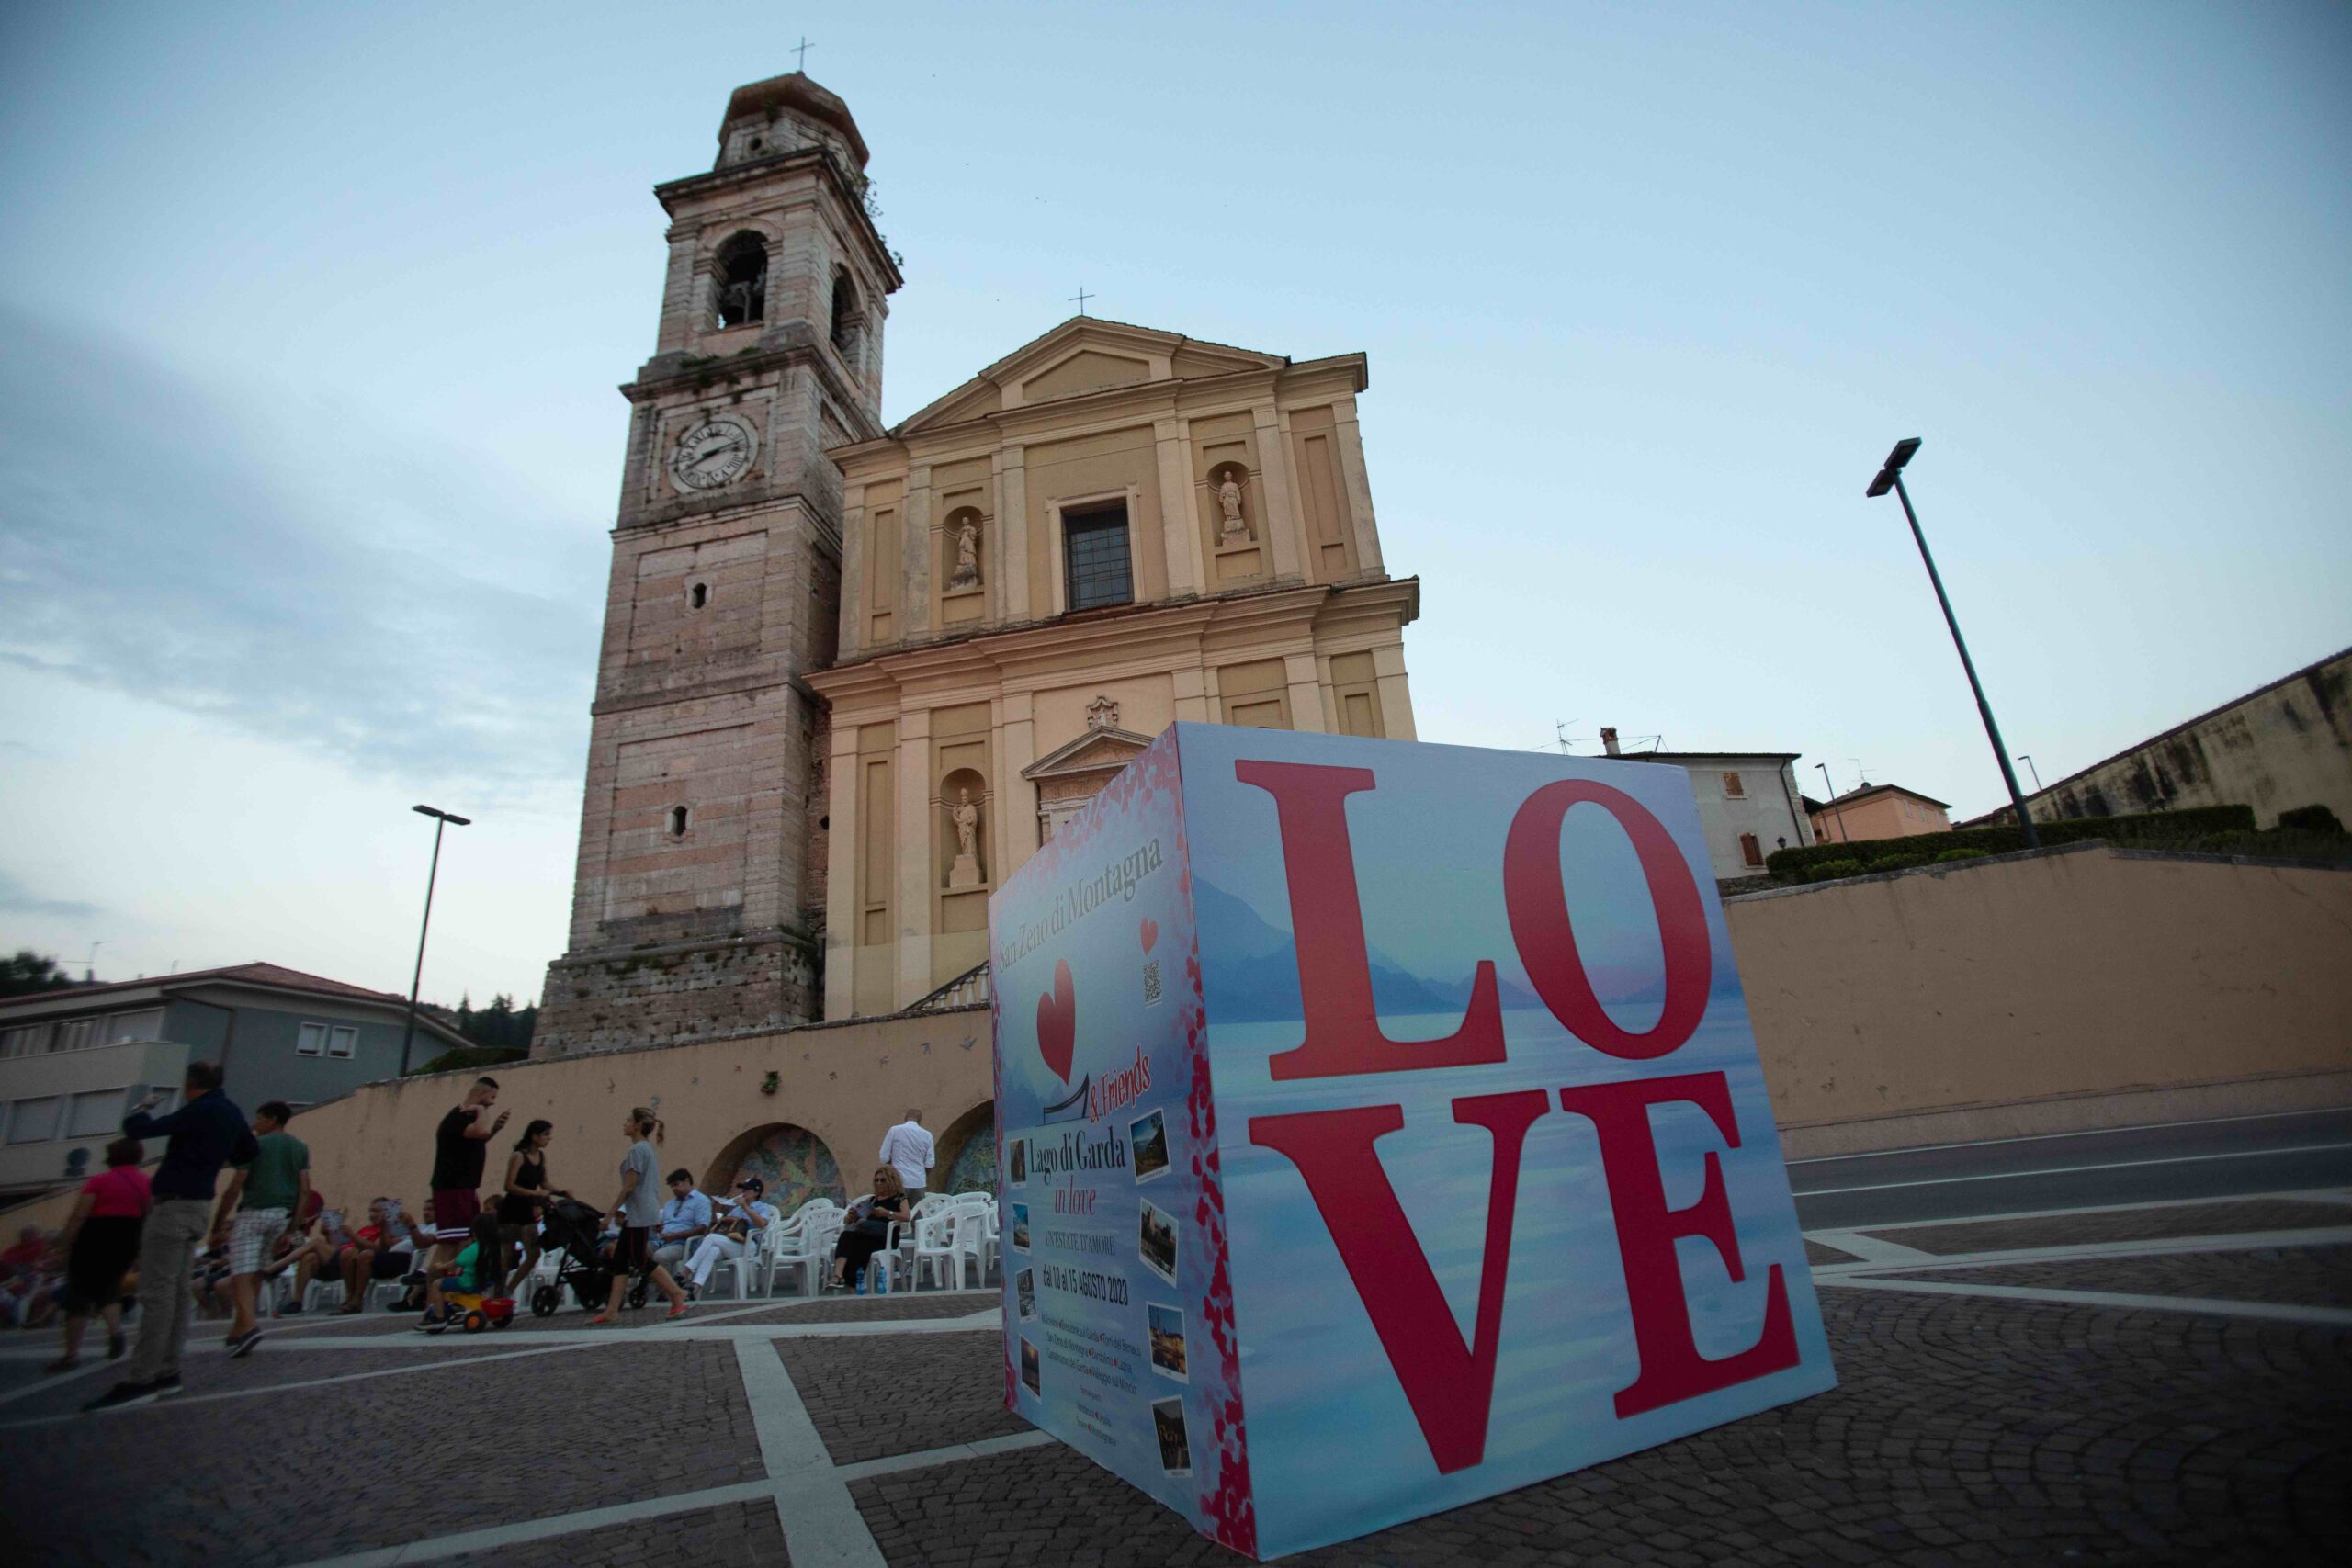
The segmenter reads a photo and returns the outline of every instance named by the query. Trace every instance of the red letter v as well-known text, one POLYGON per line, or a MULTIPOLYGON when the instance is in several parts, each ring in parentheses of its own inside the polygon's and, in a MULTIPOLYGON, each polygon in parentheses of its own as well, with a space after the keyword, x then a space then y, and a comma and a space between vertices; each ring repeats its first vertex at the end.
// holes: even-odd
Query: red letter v
POLYGON ((1548 1095, 1540 1089, 1456 1100, 1454 1121, 1488 1129, 1494 1148, 1474 1341, 1466 1348, 1450 1307, 1396 1197, 1373 1145, 1403 1125, 1402 1109, 1396 1105, 1251 1118, 1251 1142, 1281 1152, 1297 1167, 1327 1225, 1421 1429, 1440 1473, 1451 1473, 1481 1461, 1491 1400, 1522 1145, 1530 1124, 1547 1111, 1548 1095))

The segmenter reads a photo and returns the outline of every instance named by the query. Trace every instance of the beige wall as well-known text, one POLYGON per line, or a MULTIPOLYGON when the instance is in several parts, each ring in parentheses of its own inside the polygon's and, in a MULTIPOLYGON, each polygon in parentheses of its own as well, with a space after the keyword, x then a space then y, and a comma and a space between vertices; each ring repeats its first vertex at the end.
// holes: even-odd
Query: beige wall
POLYGON ((1778 1118, 1792 1156, 2352 1100, 2352 873, 2121 852, 2091 844, 1735 897, 1725 910, 1778 1118))

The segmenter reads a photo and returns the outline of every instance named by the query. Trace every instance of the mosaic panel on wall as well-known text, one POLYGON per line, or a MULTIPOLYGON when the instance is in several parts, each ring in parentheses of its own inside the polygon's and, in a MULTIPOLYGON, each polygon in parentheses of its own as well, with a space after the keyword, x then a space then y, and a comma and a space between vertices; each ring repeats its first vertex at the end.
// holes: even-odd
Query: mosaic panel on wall
POLYGON ((996 1191, 998 1172, 997 1144, 992 1113, 967 1135, 946 1176, 943 1190, 949 1193, 996 1191))
POLYGON ((810 1131, 793 1124, 780 1124, 745 1154, 733 1180, 757 1176, 765 1185, 767 1200, 777 1206, 781 1214, 788 1215, 812 1198, 824 1197, 842 1204, 847 1198, 834 1156, 823 1141, 810 1131))

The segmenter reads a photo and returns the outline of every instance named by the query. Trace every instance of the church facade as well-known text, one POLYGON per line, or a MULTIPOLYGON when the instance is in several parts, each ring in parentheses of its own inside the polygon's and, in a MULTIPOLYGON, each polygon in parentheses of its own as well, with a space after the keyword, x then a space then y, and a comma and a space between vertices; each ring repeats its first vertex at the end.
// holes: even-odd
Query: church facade
POLYGON ((535 1055, 688 1042, 899 1010, 947 988, 978 991, 989 892, 1157 733, 1176 719, 1413 737, 1401 628, 1418 614, 1419 581, 1385 570, 1355 412, 1367 368, 1361 354, 1302 360, 1080 315, 1014 351, 891 429, 879 424, 883 317, 900 274, 862 203, 866 149, 845 104, 797 73, 740 88, 729 101, 713 171, 660 186, 671 250, 656 354, 623 390, 633 406, 592 731, 569 949, 549 969, 535 1055))

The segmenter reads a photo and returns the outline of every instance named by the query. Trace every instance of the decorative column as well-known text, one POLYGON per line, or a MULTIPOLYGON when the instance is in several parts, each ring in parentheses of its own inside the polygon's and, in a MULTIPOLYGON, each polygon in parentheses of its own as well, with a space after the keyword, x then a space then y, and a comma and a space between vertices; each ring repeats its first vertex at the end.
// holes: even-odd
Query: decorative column
POLYGON ((1364 576, 1385 576, 1370 491, 1354 399, 1346 398, 1334 404, 1335 437, 1344 489, 1352 522, 1359 571, 1364 576))
POLYGON ((1162 519, 1169 596, 1177 599, 1204 590, 1204 576, 1197 508, 1191 471, 1189 421, 1172 417, 1154 422, 1160 510, 1162 519))
POLYGON ((839 657, 846 658, 863 649, 866 643, 865 591, 865 486, 845 487, 842 524, 842 553, 838 636, 839 657))
POLYGON ((1033 694, 1026 692, 1006 692, 997 702, 999 725, 997 806, 998 852, 1006 863, 995 873, 994 883, 999 887, 1035 853, 1040 843, 1037 800, 1033 784, 1021 773, 1035 761, 1033 694))
POLYGON ((1278 580, 1297 580, 1301 577, 1300 550, 1286 442, 1275 406, 1267 403, 1252 410, 1256 446, 1263 485, 1263 526, 1272 562, 1272 576, 1278 580))
POLYGON ((1292 728, 1295 731, 1323 733, 1329 730, 1324 713, 1322 688, 1318 681, 1316 657, 1311 651, 1285 655, 1283 660, 1292 728))
POLYGON ((826 905, 824 1018, 842 1020, 854 1014, 855 986, 854 966, 862 921, 861 899, 856 882, 862 840, 858 806, 862 784, 857 725, 837 720, 831 731, 826 905))
POLYGON ((1407 680, 1402 642, 1375 648, 1372 650, 1383 726, 1387 739, 1410 740, 1417 738, 1407 680))
POLYGON ((898 861, 895 1006, 905 1007, 931 990, 931 946, 938 877, 933 844, 938 829, 932 799, 931 715, 927 709, 903 709, 899 719, 898 779, 898 861))
POLYGON ((918 463, 910 469, 901 567, 908 632, 921 634, 933 626, 932 572, 933 551, 931 536, 932 492, 930 465, 918 463))
POLYGON ((998 456, 999 531, 1002 536, 1002 573, 996 599, 1006 623, 1018 623, 1031 616, 1029 557, 1030 520, 1025 491, 1024 448, 1017 443, 1004 446, 998 456))

